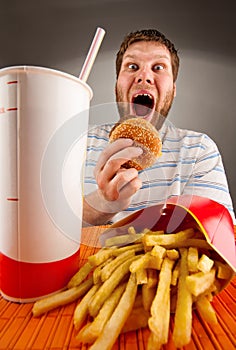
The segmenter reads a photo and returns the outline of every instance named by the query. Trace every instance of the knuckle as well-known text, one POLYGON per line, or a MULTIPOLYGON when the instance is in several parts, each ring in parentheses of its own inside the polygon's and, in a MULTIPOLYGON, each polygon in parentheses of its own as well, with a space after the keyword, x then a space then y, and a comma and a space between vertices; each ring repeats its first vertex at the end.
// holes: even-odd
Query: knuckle
POLYGON ((99 188, 103 190, 106 189, 106 183, 104 177, 103 177, 100 175, 98 175, 96 179, 97 184, 99 188))
POLYGON ((110 154, 110 149, 109 145, 105 148, 104 149, 102 152, 102 156, 106 159, 109 158, 110 154))
POLYGON ((107 161, 107 165, 108 167, 116 169, 118 161, 116 158, 111 158, 107 161))
POLYGON ((110 202, 114 202, 114 201, 118 200, 119 196, 119 195, 118 191, 113 189, 107 188, 103 191, 102 192, 103 196, 105 199, 106 200, 110 202))

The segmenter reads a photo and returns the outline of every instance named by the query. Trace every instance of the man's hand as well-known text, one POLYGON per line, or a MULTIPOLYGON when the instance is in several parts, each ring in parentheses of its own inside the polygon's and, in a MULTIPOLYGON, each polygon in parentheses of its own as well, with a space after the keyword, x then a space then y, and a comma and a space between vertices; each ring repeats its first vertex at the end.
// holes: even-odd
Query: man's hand
POLYGON ((142 185, 141 181, 138 177, 138 172, 135 168, 125 169, 121 167, 125 162, 142 154, 142 149, 133 146, 133 141, 130 139, 118 139, 118 140, 108 145, 101 154, 95 169, 94 175, 98 186, 98 190, 86 196, 84 203, 84 218, 85 223, 94 224, 101 224, 105 222, 115 215, 116 213, 125 209, 129 206, 132 197, 142 185))

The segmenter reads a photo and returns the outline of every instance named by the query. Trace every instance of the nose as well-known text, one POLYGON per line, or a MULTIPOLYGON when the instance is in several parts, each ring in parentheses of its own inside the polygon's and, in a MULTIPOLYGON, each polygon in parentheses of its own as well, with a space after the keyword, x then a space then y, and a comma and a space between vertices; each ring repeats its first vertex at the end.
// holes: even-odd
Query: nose
POLYGON ((154 80, 151 72, 143 69, 142 71, 138 71, 137 73, 136 80, 135 78, 136 82, 137 83, 142 84, 140 83, 153 84, 154 82, 154 80))

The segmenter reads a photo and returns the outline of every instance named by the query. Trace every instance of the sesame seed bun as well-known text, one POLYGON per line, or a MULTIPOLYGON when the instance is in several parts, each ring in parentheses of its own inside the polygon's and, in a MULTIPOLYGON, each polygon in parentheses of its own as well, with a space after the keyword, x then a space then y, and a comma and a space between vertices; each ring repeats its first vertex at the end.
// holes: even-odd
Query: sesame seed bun
POLYGON ((143 153, 138 157, 128 161, 122 166, 125 168, 130 168, 132 167, 138 170, 142 170, 149 167, 153 165, 159 156, 161 156, 162 144, 160 139, 159 134, 155 127, 148 121, 142 118, 130 118, 116 124, 111 131, 109 137, 110 142, 113 142, 119 138, 129 138, 134 140, 134 145, 143 149, 143 153))

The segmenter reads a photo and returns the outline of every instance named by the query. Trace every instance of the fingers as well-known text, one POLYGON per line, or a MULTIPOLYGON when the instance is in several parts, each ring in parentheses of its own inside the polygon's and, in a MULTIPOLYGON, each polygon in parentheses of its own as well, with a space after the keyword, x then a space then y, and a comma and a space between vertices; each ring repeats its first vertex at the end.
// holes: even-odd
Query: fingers
MULTIPOLYGON (((123 139, 118 143, 120 140, 117 141, 107 147, 98 163, 95 170, 95 176, 98 186, 106 200, 114 201, 119 197, 119 193, 124 186, 131 182, 138 177, 138 173, 136 169, 133 168, 127 169, 120 168, 124 163, 131 159, 139 156, 143 152, 141 148, 137 147, 127 146, 130 142, 126 143, 127 139, 123 139), (104 163, 105 159, 107 161, 104 163), (119 145, 115 145, 117 143, 119 145)), ((134 182, 136 188, 136 182, 134 182)), ((133 192, 134 190, 130 191, 133 192)))
MULTIPOLYGON (((130 159, 137 157, 141 154, 142 154, 142 149, 137 147, 129 147, 122 150, 121 150, 110 157, 104 165, 102 169, 100 169, 100 173, 98 170, 97 175, 101 174, 102 179, 107 179, 108 181, 112 180, 115 175, 120 169, 122 165, 130 159)), ((97 181, 99 181, 98 179, 97 177, 97 181)))
POLYGON ((85 202, 87 203, 89 207, 94 209, 92 216, 92 220, 90 214, 84 222, 87 222, 99 224, 103 223, 102 219, 105 214, 106 220, 114 215, 114 214, 126 209, 130 204, 132 196, 142 185, 141 181, 138 177, 134 177, 131 181, 131 178, 137 173, 136 169, 131 169, 128 171, 124 169, 124 171, 120 171, 120 174, 117 175, 121 180, 114 183, 109 183, 103 192, 100 188, 86 196, 85 202), (96 217, 94 218, 94 213, 96 213, 96 217))
POLYGON ((138 173, 136 169, 132 168, 129 169, 121 169, 115 174, 111 180, 107 180, 107 179, 103 177, 99 183, 99 187, 102 192, 105 199, 110 201, 114 201, 118 199, 124 199, 126 194, 127 198, 135 193, 141 186, 141 180, 138 179, 138 173), (120 195, 123 194, 123 196, 120 195))
POLYGON ((121 200, 125 200, 123 199, 129 198, 135 194, 141 187, 142 185, 142 181, 137 177, 131 181, 129 182, 124 186, 122 188, 119 192, 119 199, 121 200))
POLYGON ((104 207, 105 210, 119 211, 125 209, 129 206, 132 196, 142 185, 141 181, 138 177, 138 171, 133 168, 126 169, 122 168, 122 165, 129 160, 137 157, 141 155, 143 151, 142 149, 133 145, 133 140, 129 139, 118 139, 106 147, 99 158, 94 173, 98 187, 99 198, 101 199, 99 205, 104 207))
POLYGON ((121 138, 112 143, 108 144, 108 146, 104 149, 99 158, 97 164, 95 168, 95 173, 96 173, 101 170, 110 158, 111 157, 118 152, 128 147, 132 146, 134 140, 121 138))
MULTIPOLYGON (((100 199, 98 207, 96 209, 102 211, 106 213, 116 213, 120 211, 125 210, 130 204, 132 196, 136 193, 139 188, 141 188, 142 184, 141 180, 137 177, 132 180, 124 185, 119 192, 115 187, 110 186, 107 189, 105 194, 99 190, 99 196, 101 196, 100 199), (105 197, 105 202, 104 200, 105 197)), ((94 206, 94 203, 91 205, 94 206)))

